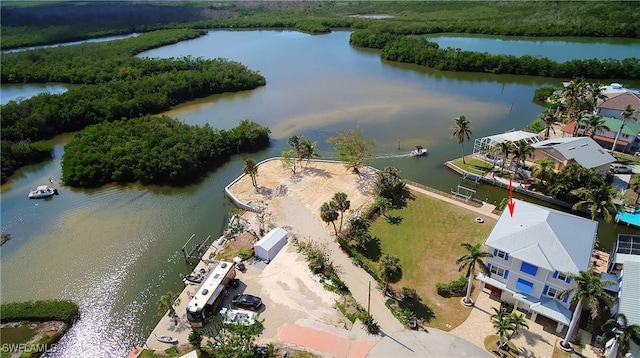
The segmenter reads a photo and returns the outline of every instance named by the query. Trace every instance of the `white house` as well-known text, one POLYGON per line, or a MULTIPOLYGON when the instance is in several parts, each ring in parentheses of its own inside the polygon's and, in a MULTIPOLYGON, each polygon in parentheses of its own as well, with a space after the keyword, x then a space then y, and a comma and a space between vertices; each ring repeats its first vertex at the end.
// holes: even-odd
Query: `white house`
POLYGON ((504 211, 485 242, 485 246, 495 256, 486 260, 491 272, 490 278, 480 273, 477 278, 485 285, 501 290, 501 300, 514 305, 514 309, 520 309, 532 313, 531 320, 535 321, 539 314, 557 322, 556 332, 561 332, 565 325, 569 326, 572 316, 569 297, 559 298, 561 292, 576 286, 570 275, 588 270, 596 236, 598 222, 515 199, 515 208, 512 217, 508 209, 504 211))

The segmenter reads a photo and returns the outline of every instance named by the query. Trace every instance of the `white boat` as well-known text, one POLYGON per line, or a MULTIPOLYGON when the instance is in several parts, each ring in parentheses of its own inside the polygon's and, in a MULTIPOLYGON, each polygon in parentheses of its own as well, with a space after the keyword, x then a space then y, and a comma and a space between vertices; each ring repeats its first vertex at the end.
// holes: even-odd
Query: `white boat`
POLYGON ((29 192, 28 197, 34 199, 50 197, 58 194, 57 189, 51 188, 45 185, 41 185, 43 186, 38 186, 36 189, 29 192))
POLYGON ((175 338, 171 336, 157 336, 156 334, 156 339, 161 342, 169 344, 174 344, 178 342, 179 341, 175 338))
POLYGON ((415 156, 419 156, 423 155, 427 153, 427 149, 421 146, 417 146, 415 147, 416 149, 412 151, 411 150, 411 155, 415 156))

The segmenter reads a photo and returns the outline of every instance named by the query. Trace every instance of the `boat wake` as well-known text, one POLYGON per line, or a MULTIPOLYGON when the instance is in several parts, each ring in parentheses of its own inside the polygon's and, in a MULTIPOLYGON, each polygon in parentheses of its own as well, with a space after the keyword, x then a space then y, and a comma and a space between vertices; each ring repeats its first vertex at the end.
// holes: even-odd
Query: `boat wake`
POLYGON ((395 154, 389 153, 382 153, 374 155, 375 160, 376 159, 386 159, 401 158, 412 157, 415 156, 410 153, 399 153, 395 154))

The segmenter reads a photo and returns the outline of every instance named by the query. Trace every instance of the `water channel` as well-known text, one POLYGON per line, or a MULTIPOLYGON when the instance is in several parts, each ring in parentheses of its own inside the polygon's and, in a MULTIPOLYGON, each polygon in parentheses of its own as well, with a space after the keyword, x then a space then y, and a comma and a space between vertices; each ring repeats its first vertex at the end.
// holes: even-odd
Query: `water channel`
MULTIPOLYGON (((472 121, 473 131, 472 139, 524 127, 542 111, 542 107, 532 102, 534 90, 543 85, 557 86, 561 80, 534 77, 442 72, 411 65, 380 61, 379 51, 356 49, 348 45, 349 32, 339 32, 314 36, 290 31, 214 31, 203 37, 146 52, 140 56, 157 57, 221 57, 241 62, 266 76, 267 86, 250 91, 212 96, 178 106, 166 113, 188 123, 224 129, 234 127, 239 120, 248 118, 272 129, 272 146, 261 152, 234 157, 198 184, 180 188, 131 185, 125 186, 111 185, 96 189, 60 188, 60 195, 48 200, 28 200, 26 193, 51 178, 60 178, 60 158, 71 133, 50 140, 55 145, 54 160, 22 169, 2 189, 2 233, 11 233, 11 240, 1 248, 2 302, 47 298, 73 299, 81 305, 81 319, 63 339, 54 357, 109 357, 125 355, 133 345, 143 341, 157 322, 156 301, 164 292, 181 290, 180 274, 189 270, 179 249, 192 233, 201 239, 220 234, 231 206, 223 196, 223 187, 240 173, 243 159, 249 157, 259 160, 280 154, 287 146, 287 138, 295 133, 317 143, 324 158, 336 157, 325 140, 339 129, 361 127, 364 137, 377 140, 375 167, 396 166, 407 179, 447 191, 461 182, 460 177, 444 167, 444 161, 460 156, 460 145, 450 137, 454 117, 464 115, 472 121), (415 144, 429 148, 428 156, 419 158, 407 156, 415 144)), ((618 232, 633 232, 629 227, 600 223, 599 238, 610 246, 618 232)), ((480 184, 477 198, 499 201, 508 194, 503 190, 480 184)), ((465 152, 470 153, 471 144, 465 144, 465 152)), ((639 87, 637 83, 624 83, 630 87, 639 87)))

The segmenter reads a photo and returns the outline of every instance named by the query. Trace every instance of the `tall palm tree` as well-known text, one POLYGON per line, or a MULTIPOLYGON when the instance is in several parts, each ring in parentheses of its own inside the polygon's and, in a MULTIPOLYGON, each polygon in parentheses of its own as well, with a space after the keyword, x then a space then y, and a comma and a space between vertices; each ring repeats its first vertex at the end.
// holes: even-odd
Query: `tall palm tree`
POLYGON ((630 189, 632 190, 636 193, 636 197, 635 204, 637 204, 640 198, 640 174, 633 174, 630 181, 630 189))
POLYGON ((625 110, 622 114, 623 119, 614 141, 612 149, 612 153, 615 151, 619 138, 625 124, 629 119, 633 119, 635 123, 636 122, 638 121, 638 117, 634 115, 638 112, 631 105, 627 105, 627 106, 625 110))
POLYGON ((333 200, 328 202, 323 203, 320 209, 321 213, 321 218, 325 223, 329 224, 329 223, 333 224, 334 230, 337 237, 338 233, 338 230, 335 223, 339 216, 338 210, 337 209, 336 204, 333 200))
POLYGON ((586 206, 589 210, 592 220, 595 220, 600 212, 608 223, 611 223, 612 217, 610 210, 612 207, 614 213, 616 210, 616 206, 614 202, 618 195, 618 190, 608 183, 605 183, 599 187, 592 189, 586 189, 582 188, 574 191, 571 193, 583 199, 579 201, 572 206, 572 210, 576 211, 586 206))
POLYGON ((456 260, 456 264, 459 264, 459 271, 465 271, 466 276, 468 279, 466 295, 464 299, 464 303, 470 304, 471 302, 470 298, 472 285, 476 267, 476 265, 479 267, 483 274, 490 277, 490 270, 482 259, 484 258, 493 257, 493 254, 487 252, 481 251, 483 245, 481 244, 472 245, 468 243, 462 243, 461 246, 463 246, 468 252, 456 260))
POLYGON ((603 281, 597 276, 589 272, 580 271, 578 275, 571 275, 572 279, 577 283, 575 287, 561 292, 558 298, 563 299, 568 296, 570 297, 570 303, 576 305, 572 317, 568 330, 565 337, 561 343, 562 346, 567 348, 570 347, 570 339, 576 327, 583 309, 585 305, 590 308, 590 313, 592 318, 597 317, 600 309, 600 301, 610 307, 613 303, 611 297, 603 291, 603 287, 609 286, 615 284, 613 281, 603 281))
POLYGON ((347 194, 342 192, 339 192, 334 194, 332 201, 336 203, 336 208, 340 213, 340 219, 339 230, 342 231, 342 228, 344 212, 350 209, 350 200, 348 200, 348 198, 347 194))
POLYGON ((504 171, 504 167, 509 155, 511 154, 514 148, 513 149, 513 144, 512 142, 507 140, 507 141, 500 142, 496 145, 499 149, 499 150, 503 155, 503 159, 501 168, 503 173, 504 171))
POLYGON ((243 173, 250 176, 254 187, 257 187, 257 182, 256 178, 258 173, 258 169, 257 164, 254 159, 248 159, 244 160, 243 173))
POLYGON ((604 118, 601 116, 595 115, 586 115, 581 118, 580 123, 585 127, 584 132, 585 135, 589 135, 592 138, 597 134, 602 132, 609 131, 609 127, 606 126, 604 118))
POLYGON ((539 181, 545 182, 549 179, 554 172, 553 167, 554 169, 554 161, 549 158, 544 158, 535 161, 535 164, 532 170, 532 176, 541 180, 539 181))
POLYGON ((630 351, 630 345, 631 341, 640 346, 640 325, 634 324, 629 326, 626 316, 623 314, 617 314, 616 316, 608 320, 602 327, 604 341, 607 342, 612 339, 615 339, 617 345, 616 358, 624 356, 630 351))
POLYGON ((381 258, 379 263, 380 267, 380 275, 382 279, 385 283, 385 292, 387 292, 389 283, 395 283, 401 280, 403 274, 400 259, 394 256, 387 254, 383 254, 381 258))
POLYGON ((561 99, 562 103, 565 108, 565 121, 570 122, 579 118, 579 114, 582 110, 583 104, 582 105, 585 89, 587 85, 585 79, 580 77, 572 80, 563 90, 561 94, 561 99))
POLYGON ((502 304, 499 308, 492 307, 494 314, 490 315, 491 322, 497 333, 499 337, 499 348, 503 348, 508 342, 507 338, 509 335, 509 333, 512 329, 512 325, 510 321, 510 314, 502 304))
POLYGON ((161 296, 157 302, 158 314, 161 316, 168 312, 167 316, 172 317, 176 316, 176 312, 174 306, 180 304, 179 293, 175 293, 170 291, 165 294, 166 295, 161 296))
POLYGON ((301 156, 302 150, 301 142, 302 136, 298 135, 293 135, 288 139, 288 143, 296 153, 298 160, 302 160, 301 156))
POLYGON ((313 143, 308 140, 304 140, 300 145, 300 158, 302 159, 306 159, 306 162, 305 169, 306 167, 314 157, 321 157, 321 156, 316 150, 316 148, 317 142, 313 142, 313 143))
POLYGON ((458 143, 461 144, 462 151, 462 155, 463 163, 466 164, 464 154, 464 145, 465 137, 468 141, 472 133, 470 123, 463 114, 455 119, 455 125, 449 129, 453 129, 452 137, 458 140, 458 143))
POLYGON ((555 129, 552 127, 557 123, 558 119, 557 118, 555 109, 551 108, 548 108, 548 109, 540 114, 539 119, 545 126, 545 138, 549 138, 550 132, 552 129, 555 135, 555 129))
MULTIPOLYGON (((532 145, 524 140, 520 140, 515 143, 513 153, 517 161, 517 164, 520 163, 520 166, 524 166, 527 155, 529 157, 533 154, 534 150, 532 145)), ((514 180, 517 176, 519 170, 517 165, 514 175, 514 180)))

